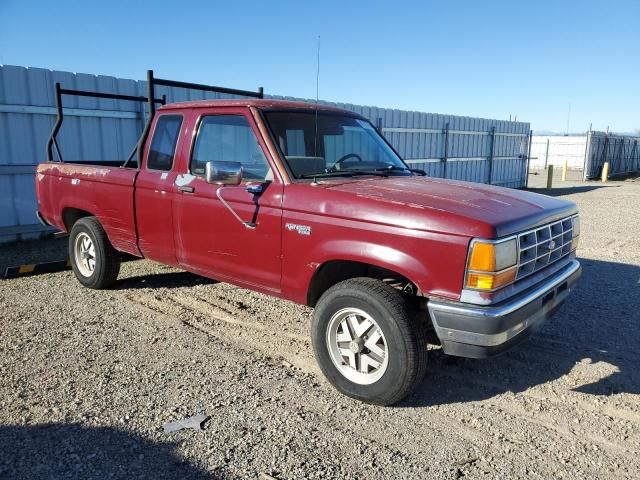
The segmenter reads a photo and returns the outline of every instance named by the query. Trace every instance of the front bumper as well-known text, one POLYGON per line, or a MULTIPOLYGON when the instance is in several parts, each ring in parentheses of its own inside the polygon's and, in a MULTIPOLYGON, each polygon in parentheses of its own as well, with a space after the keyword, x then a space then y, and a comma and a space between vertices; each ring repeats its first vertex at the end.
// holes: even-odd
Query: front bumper
POLYGON ((570 292, 581 273, 581 266, 577 260, 573 260, 567 266, 556 272, 541 283, 518 295, 492 306, 479 306, 465 303, 441 301, 429 301, 427 306, 435 330, 442 344, 443 349, 446 354, 472 358, 482 358, 501 353, 527 338, 532 333, 538 330, 546 320, 552 316, 570 292))

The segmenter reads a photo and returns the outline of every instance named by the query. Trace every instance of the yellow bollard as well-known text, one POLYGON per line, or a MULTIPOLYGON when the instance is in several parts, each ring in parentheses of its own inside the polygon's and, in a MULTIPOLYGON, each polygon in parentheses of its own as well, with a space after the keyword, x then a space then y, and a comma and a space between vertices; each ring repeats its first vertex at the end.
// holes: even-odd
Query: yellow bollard
POLYGON ((566 160, 564 160, 562 168, 562 175, 561 179, 563 182, 566 181, 568 165, 568 161, 566 160))
POLYGON ((546 188, 548 189, 552 189, 553 175, 553 165, 548 165, 547 172, 547 183, 546 188))
POLYGON ((601 181, 603 182, 607 182, 608 180, 609 166, 609 162, 605 162, 603 166, 602 173, 601 181))

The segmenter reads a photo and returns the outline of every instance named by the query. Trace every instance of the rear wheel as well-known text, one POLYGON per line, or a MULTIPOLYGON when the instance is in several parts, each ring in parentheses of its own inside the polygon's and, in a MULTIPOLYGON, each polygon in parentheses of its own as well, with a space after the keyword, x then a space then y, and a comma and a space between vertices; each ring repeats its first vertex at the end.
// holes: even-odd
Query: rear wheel
POLYGON ((116 281, 120 267, 120 258, 118 253, 111 244, 103 228, 95 217, 84 217, 76 222, 71 229, 69 241, 69 256, 72 268, 76 277, 84 286, 94 289, 108 288, 116 281))
POLYGON ((325 292, 319 301, 314 312, 312 328, 312 340, 317 361, 328 380, 341 392, 351 397, 370 403, 388 405, 398 402, 407 395, 422 379, 426 370, 427 352, 426 331, 422 322, 412 321, 410 309, 401 292, 380 281, 368 278, 357 278, 341 282, 325 292))

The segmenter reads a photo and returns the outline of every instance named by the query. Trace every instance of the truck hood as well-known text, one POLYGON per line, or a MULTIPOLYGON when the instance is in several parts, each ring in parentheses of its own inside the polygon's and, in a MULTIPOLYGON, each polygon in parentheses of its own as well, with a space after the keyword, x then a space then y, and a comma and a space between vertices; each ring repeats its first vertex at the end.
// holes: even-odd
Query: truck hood
POLYGON ((353 179, 323 182, 316 186, 325 189, 325 193, 344 194, 357 197, 357 201, 351 202, 350 215, 377 222, 413 228, 489 238, 504 237, 576 213, 577 209, 574 203, 548 196, 525 191, 460 181, 425 177, 390 177, 380 178, 353 179))

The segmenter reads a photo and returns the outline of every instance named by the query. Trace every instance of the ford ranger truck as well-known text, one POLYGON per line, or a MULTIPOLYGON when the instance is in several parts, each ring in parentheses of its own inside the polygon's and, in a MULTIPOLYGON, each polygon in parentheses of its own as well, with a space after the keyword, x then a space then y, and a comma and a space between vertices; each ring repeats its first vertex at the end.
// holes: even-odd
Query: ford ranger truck
POLYGON ((352 112, 317 104, 251 98, 228 100, 205 100, 154 106, 148 127, 140 140, 137 159, 118 166, 105 162, 63 162, 54 134, 51 144, 61 159, 39 164, 35 180, 41 221, 69 234, 69 254, 74 274, 82 285, 96 289, 108 288, 117 281, 121 252, 169 265, 197 274, 312 307, 311 342, 318 364, 329 382, 343 394, 369 403, 389 405, 400 401, 424 378, 429 342, 440 344, 444 354, 480 359, 506 351, 536 331, 560 306, 574 286, 582 270, 575 254, 581 225, 574 203, 543 195, 488 185, 428 177, 408 166, 367 119, 352 112))

